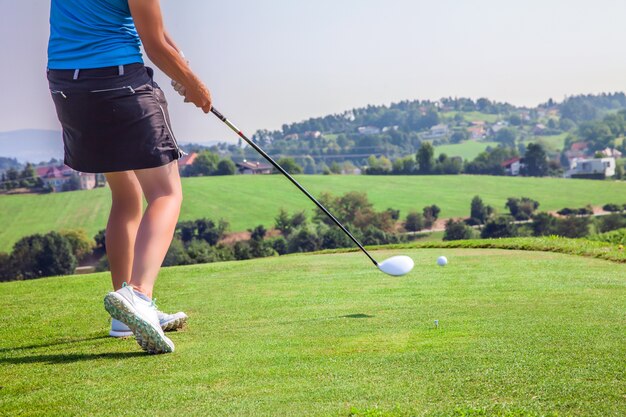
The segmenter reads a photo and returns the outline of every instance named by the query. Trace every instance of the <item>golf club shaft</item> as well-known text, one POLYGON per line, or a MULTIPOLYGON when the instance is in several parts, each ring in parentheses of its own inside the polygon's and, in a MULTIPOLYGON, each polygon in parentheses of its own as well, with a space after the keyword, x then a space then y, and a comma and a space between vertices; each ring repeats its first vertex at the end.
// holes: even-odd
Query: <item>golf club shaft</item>
POLYGON ((338 226, 347 234, 350 238, 368 257, 377 267, 378 265, 377 261, 373 258, 356 238, 315 198, 302 186, 284 169, 256 144, 251 140, 246 137, 247 136, 233 124, 224 116, 212 106, 211 112, 251 146, 278 170, 284 175, 312 201, 338 226))

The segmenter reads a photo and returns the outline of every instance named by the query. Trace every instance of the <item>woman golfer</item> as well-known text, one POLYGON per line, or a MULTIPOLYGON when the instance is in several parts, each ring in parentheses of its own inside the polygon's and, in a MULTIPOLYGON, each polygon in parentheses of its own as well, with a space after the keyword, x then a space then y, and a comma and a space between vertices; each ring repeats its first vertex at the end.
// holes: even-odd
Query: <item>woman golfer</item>
POLYGON ((106 230, 106 250, 110 266, 114 291, 105 296, 105 307, 112 317, 111 336, 134 335, 141 348, 151 353, 174 352, 174 345, 162 330, 173 330, 183 325, 187 318, 185 314, 168 315, 157 310, 151 298, 157 275, 173 236, 182 201, 182 194, 177 162, 182 154, 171 128, 164 93, 152 79, 153 71, 144 66, 140 49, 142 43, 149 58, 171 79, 185 99, 208 113, 211 108, 211 97, 207 88, 191 70, 177 47, 164 28, 159 0, 51 0, 50 35, 48 50, 48 81, 58 117, 62 125, 66 164, 78 171, 105 174, 112 193, 112 206, 106 230), (142 194, 148 203, 144 213, 142 194))

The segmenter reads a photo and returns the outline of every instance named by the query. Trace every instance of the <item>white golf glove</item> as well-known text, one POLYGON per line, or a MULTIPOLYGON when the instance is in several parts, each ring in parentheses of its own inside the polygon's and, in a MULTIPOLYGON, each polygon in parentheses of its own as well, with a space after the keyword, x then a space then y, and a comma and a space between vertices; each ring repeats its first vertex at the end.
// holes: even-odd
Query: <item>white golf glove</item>
MULTIPOLYGON (((183 96, 184 97, 186 93, 186 91, 185 87, 181 84, 174 80, 171 80, 171 84, 175 91, 179 93, 179 95, 183 96)), ((179 51, 179 53, 184 60, 185 58, 185 54, 181 51, 179 51)), ((187 64, 188 63, 190 61, 186 60, 187 64)))

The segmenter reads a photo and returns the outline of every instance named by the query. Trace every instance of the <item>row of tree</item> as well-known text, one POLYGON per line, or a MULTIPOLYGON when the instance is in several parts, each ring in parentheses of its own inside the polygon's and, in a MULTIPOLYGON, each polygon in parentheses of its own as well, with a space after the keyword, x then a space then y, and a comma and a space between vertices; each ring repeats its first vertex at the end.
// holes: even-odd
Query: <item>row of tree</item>
MULTIPOLYGON (((436 159, 434 155, 434 148, 430 143, 424 142, 420 147, 416 155, 397 159, 393 162, 384 156, 376 157, 371 155, 368 160, 368 166, 365 172, 369 175, 454 175, 462 173, 482 175, 505 175, 504 162, 520 155, 514 148, 499 146, 495 148, 490 148, 478 155, 474 160, 466 162, 457 157, 451 158, 444 154, 440 154, 436 159)), ((554 166, 554 161, 549 161, 546 152, 540 144, 530 143, 526 147, 523 159, 523 165, 520 175, 539 177, 562 172, 558 163, 554 166)))

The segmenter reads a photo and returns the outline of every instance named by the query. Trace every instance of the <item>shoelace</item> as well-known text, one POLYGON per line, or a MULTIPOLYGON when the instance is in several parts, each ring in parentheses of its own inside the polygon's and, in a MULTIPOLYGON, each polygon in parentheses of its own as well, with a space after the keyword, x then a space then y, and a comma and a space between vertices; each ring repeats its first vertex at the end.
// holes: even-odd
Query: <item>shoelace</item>
MULTIPOLYGON (((150 307, 155 308, 153 309, 158 310, 158 308, 156 304, 157 299, 155 298, 154 297, 151 301, 151 303, 150 307)), ((123 288, 124 288, 130 285, 125 282, 123 282, 122 287, 123 288)), ((134 292, 134 289, 133 290, 134 292)))

